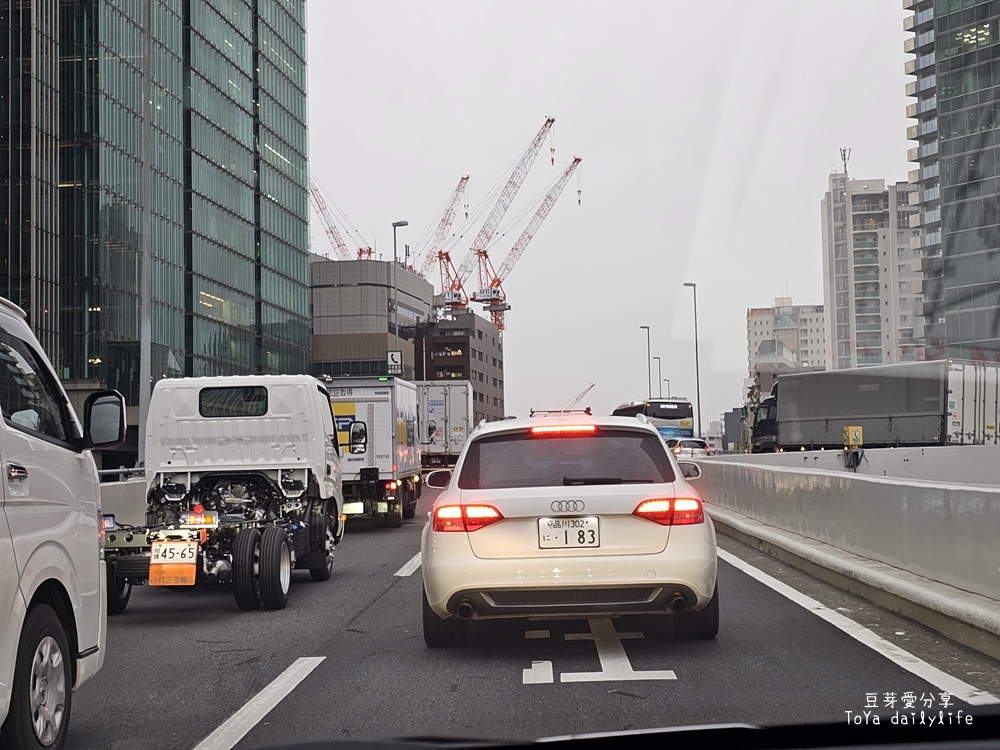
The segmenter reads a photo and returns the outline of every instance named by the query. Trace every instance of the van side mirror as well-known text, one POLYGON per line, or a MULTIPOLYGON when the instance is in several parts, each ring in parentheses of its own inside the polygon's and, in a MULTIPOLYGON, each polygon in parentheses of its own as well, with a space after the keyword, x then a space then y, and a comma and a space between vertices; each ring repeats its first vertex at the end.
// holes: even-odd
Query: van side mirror
POLYGON ((95 392, 87 397, 84 406, 84 448, 108 448, 125 442, 126 427, 125 410, 125 402, 122 394, 113 390, 95 392))
POLYGON ((349 452, 352 454, 362 454, 366 452, 367 448, 367 428, 365 423, 361 421, 355 421, 350 424, 349 431, 349 452))

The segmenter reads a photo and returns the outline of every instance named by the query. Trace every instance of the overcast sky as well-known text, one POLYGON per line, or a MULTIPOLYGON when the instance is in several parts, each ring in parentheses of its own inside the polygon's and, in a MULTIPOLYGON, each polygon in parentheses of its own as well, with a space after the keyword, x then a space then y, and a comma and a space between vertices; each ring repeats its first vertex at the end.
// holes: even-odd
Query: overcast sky
MULTIPOLYGON (((650 325, 652 356, 659 356, 672 393, 695 398, 693 299, 685 280, 697 283, 702 402, 705 425, 739 402, 741 378, 747 375, 746 311, 787 293, 796 304, 822 304, 820 204, 832 165, 839 169, 840 147, 851 147, 850 175, 905 181, 908 172, 906 130, 903 11, 900 0, 746 0, 615 2, 560 0, 453 1, 308 0, 310 171, 368 242, 391 259, 393 220, 409 220, 398 239, 413 246, 428 229, 463 173, 470 173, 470 205, 475 207, 536 134, 549 114, 554 117, 555 167, 546 142, 507 217, 522 212, 573 158, 581 155, 582 205, 577 205, 575 177, 504 284, 511 304, 505 339, 506 414, 556 406, 595 382, 586 404, 605 414, 619 403, 647 395, 647 343, 641 325, 650 325)), ((451 250, 457 266, 480 226, 461 226, 461 214, 454 228, 466 237, 451 250)), ((517 226, 490 250, 497 267, 523 227, 517 226)), ((333 253, 316 217, 311 229, 314 252, 333 253)))

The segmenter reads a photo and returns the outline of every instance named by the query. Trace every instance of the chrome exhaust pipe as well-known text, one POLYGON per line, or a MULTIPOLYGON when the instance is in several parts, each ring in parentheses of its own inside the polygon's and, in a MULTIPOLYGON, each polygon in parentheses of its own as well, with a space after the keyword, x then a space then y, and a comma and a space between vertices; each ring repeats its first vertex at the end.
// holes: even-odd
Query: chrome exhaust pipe
POLYGON ((459 603, 456 609, 456 612, 459 617, 465 620, 471 619, 475 614, 475 609, 472 603, 468 600, 464 600, 459 603))
POLYGON ((684 596, 678 593, 676 593, 670 597, 668 601, 668 606, 672 613, 682 613, 688 609, 687 601, 684 596))

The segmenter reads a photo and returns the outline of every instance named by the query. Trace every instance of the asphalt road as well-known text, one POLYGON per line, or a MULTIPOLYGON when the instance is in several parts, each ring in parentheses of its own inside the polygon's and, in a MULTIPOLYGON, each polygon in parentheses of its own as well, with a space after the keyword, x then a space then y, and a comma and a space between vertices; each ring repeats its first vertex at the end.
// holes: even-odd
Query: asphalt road
POLYGON ((102 672, 75 695, 67 747, 80 749, 131 750, 202 747, 268 748, 309 741, 426 736, 521 740, 547 736, 696 724, 738 722, 762 725, 848 720, 847 711, 860 714, 873 702, 883 718, 903 709, 903 695, 913 693, 913 712, 983 712, 996 706, 970 705, 956 697, 966 685, 974 704, 989 701, 975 689, 1000 695, 1000 664, 830 587, 723 536, 720 569, 721 629, 715 642, 685 642, 674 639, 670 625, 645 618, 534 623, 515 621, 478 624, 463 648, 430 650, 423 643, 420 619, 421 572, 411 564, 433 490, 425 491, 418 518, 398 530, 351 525, 337 554, 333 579, 313 584, 306 572, 295 572, 288 608, 280 611, 238 611, 228 585, 210 585, 186 592, 138 588, 126 612, 109 619, 108 654, 102 672), (906 652, 894 661, 857 639, 867 632, 906 652), (812 599, 799 603, 767 584, 770 575, 812 599), (849 633, 828 620, 839 618, 862 633, 849 633), (832 614, 825 620, 812 610, 818 600, 832 614), (914 662, 913 655, 928 664, 908 670, 896 662, 914 662), (952 696, 943 709, 940 694, 950 689, 952 696), (888 706, 886 694, 894 694, 898 703, 888 706))

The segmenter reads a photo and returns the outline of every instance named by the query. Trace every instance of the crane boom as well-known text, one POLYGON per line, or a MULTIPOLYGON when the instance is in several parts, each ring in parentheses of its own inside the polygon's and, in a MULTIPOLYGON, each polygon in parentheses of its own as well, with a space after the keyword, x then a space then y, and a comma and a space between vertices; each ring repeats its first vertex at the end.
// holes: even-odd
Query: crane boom
POLYGON ((534 215, 502 263, 498 272, 494 270, 487 254, 481 262, 486 271, 488 282, 481 285, 474 300, 483 303, 485 311, 490 312, 492 321, 501 331, 505 329, 505 312, 510 309, 503 286, 503 282, 521 256, 562 193, 570 178, 576 170, 582 159, 574 155, 573 160, 544 197, 534 215))
POLYGON ((470 178, 468 174, 464 174, 460 179, 458 184, 447 204, 435 235, 429 247, 420 272, 426 277, 431 273, 442 252, 441 248, 444 243, 456 215, 456 209, 465 192, 470 178))
POLYGON ((310 180, 309 186, 309 190, 311 198, 323 225, 326 233, 333 245, 340 260, 349 260, 351 256, 344 241, 337 228, 327 205, 315 183, 310 180))
MULTIPOLYGON (((538 153, 546 136, 555 122, 554 118, 548 117, 540 130, 524 152, 514 168, 495 205, 458 270, 457 275, 463 284, 469 277, 480 260, 481 286, 485 276, 484 267, 481 260, 486 253, 486 248, 505 214, 513 201, 538 153)), ((451 292, 459 292, 459 289, 451 288, 451 292)))

